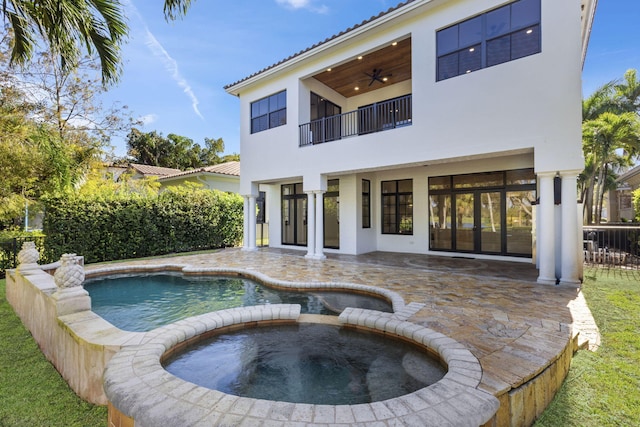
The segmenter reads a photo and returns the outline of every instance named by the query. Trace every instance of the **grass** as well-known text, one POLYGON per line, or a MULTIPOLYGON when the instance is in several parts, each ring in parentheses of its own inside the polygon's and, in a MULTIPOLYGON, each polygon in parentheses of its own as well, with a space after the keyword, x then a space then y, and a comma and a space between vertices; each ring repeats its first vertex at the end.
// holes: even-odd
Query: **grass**
POLYGON ((543 414, 535 425, 539 427, 572 426, 588 427, 593 426, 626 426, 637 425, 640 418, 640 274, 627 274, 622 270, 595 270, 586 271, 583 292, 601 333, 601 345, 597 352, 579 351, 573 359, 568 376, 552 403, 543 414))
MULTIPOLYGON (((551 404, 536 423, 536 427, 577 426, 575 427, 637 425, 640 415, 640 274, 626 275, 620 270, 590 270, 586 274, 583 290, 589 306, 600 329, 602 339, 601 346, 597 352, 579 351, 574 358, 567 379, 551 404)), ((88 404, 77 397, 51 364, 46 360, 31 336, 6 301, 5 280, 0 281, 0 427, 19 426, 47 427, 64 426, 106 426, 106 408, 88 404)))
POLYGON ((107 408, 89 404, 77 397, 57 371, 46 359, 29 333, 6 300, 6 282, 3 278, 0 283, 0 426, 4 427, 17 426, 42 427, 73 426, 82 427, 107 426, 107 408))

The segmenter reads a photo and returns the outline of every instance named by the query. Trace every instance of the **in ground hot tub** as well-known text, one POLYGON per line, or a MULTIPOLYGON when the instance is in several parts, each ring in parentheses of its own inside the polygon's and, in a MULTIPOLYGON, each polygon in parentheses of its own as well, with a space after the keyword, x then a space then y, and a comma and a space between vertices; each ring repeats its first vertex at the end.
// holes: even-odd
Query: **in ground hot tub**
MULTIPOLYGON (((460 426, 479 426, 488 421, 497 411, 499 403, 491 394, 477 389, 482 373, 478 360, 459 343, 441 334, 416 324, 400 320, 394 314, 362 309, 346 308, 338 318, 328 317, 335 328, 352 329, 358 335, 364 331, 395 340, 405 341, 418 351, 431 354, 445 369, 444 376, 435 382, 394 397, 380 396, 380 400, 339 404, 294 402, 281 400, 275 393, 257 398, 236 395, 234 390, 221 391, 197 385, 197 377, 189 381, 172 374, 161 363, 187 351, 195 345, 220 334, 243 333, 248 330, 274 330, 282 327, 307 328, 304 324, 322 322, 327 316, 300 315, 300 305, 268 305, 225 310, 194 317, 146 333, 143 344, 124 348, 113 357, 105 372, 105 391, 109 400, 111 420, 128 419, 138 427, 142 426, 285 425, 327 426, 332 425, 353 426, 381 422, 386 425, 429 426, 453 425, 460 426)), ((354 380, 353 387, 368 386, 367 381, 385 384, 392 374, 390 370, 376 378, 354 380)), ((336 347, 317 345, 320 362, 331 357, 336 347)), ((281 387, 300 386, 301 380, 294 383, 282 383, 281 387)), ((246 374, 252 375, 262 367, 256 366, 246 374)), ((217 367, 224 373, 226 363, 220 362, 217 367)), ((346 379, 350 376, 341 371, 340 376, 346 379)), ((370 353, 379 352, 373 345, 370 353)))
POLYGON ((298 403, 344 405, 381 401, 407 394, 437 382, 447 373, 439 360, 430 356, 420 347, 395 339, 386 338, 382 335, 329 324, 299 323, 291 325, 249 328, 219 335, 195 344, 164 359, 163 365, 167 371, 182 379, 207 388, 238 396, 298 403))

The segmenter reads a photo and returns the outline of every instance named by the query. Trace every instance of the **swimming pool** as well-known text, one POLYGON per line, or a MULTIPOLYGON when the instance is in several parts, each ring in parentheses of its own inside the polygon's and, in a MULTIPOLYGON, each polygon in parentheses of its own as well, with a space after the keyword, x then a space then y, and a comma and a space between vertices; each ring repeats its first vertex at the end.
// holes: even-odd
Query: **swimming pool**
POLYGON ((337 315, 348 306, 388 312, 393 312, 391 305, 382 298, 350 292, 326 291, 300 292, 302 291, 275 289, 246 278, 219 276, 187 276, 180 274, 159 273, 145 274, 136 273, 111 275, 87 280, 83 285, 91 297, 92 311, 122 330, 134 332, 145 332, 185 318, 214 311, 237 307, 267 304, 300 304, 302 313, 332 315, 337 315))

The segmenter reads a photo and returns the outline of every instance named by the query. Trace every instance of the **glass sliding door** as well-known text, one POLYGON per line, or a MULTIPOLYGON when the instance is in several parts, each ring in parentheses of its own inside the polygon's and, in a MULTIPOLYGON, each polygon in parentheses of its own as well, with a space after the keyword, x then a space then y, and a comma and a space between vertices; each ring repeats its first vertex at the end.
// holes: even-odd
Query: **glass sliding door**
POLYGON ((429 246, 431 250, 453 251, 501 255, 532 256, 532 205, 536 199, 536 177, 532 168, 516 170, 433 177, 429 177, 429 246))
POLYGON ((507 245, 507 252, 515 254, 532 255, 532 205, 535 201, 535 191, 510 191, 506 193, 506 201, 507 207, 506 211, 507 245))
POLYGON ((502 253, 502 207, 501 192, 483 192, 479 194, 479 201, 481 206, 480 211, 480 252, 491 253, 502 253))
POLYGON ((453 241, 451 232, 452 228, 451 215, 451 195, 441 194, 439 195, 430 195, 429 200, 430 204, 429 208, 430 224, 430 246, 432 249, 451 250, 453 241))
POLYGON ((327 192, 324 195, 324 247, 326 248, 339 249, 340 244, 339 221, 339 180, 329 180, 327 192))
POLYGON ((307 246, 307 201, 308 203, 307 197, 304 193, 302 198, 296 198, 295 224, 296 222, 295 239, 295 244, 299 246, 307 246))
POLYGON ((467 251, 471 252, 475 250, 475 207, 474 202, 475 198, 473 193, 465 193, 461 194, 456 194, 455 199, 456 219, 455 236, 456 250, 461 251, 467 251))

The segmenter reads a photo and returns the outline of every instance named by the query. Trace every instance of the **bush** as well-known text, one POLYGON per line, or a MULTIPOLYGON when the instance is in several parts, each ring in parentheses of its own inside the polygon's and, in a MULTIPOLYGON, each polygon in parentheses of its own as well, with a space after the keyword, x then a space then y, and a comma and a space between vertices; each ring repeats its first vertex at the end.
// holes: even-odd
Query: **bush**
POLYGON ((57 258, 64 253, 76 253, 83 256, 88 263, 232 246, 236 245, 242 240, 243 212, 243 202, 241 196, 212 190, 173 187, 157 195, 143 196, 135 194, 116 194, 108 196, 52 196, 45 199, 44 232, 47 236, 46 247, 57 258))

